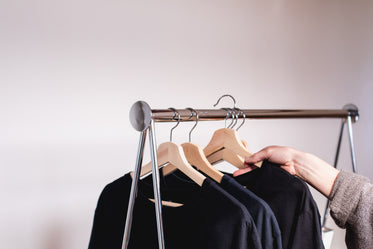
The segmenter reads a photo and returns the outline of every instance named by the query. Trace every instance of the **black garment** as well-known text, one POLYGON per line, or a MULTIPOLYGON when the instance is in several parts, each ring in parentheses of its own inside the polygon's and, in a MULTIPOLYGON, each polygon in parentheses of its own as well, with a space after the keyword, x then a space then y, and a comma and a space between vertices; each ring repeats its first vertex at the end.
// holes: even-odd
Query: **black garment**
MULTIPOLYGON (((162 189, 162 199, 175 195, 176 191, 178 196, 183 196, 183 207, 171 207, 163 206, 162 211, 164 230, 165 245, 167 249, 201 248, 206 249, 254 249, 261 248, 253 222, 246 209, 236 200, 232 198, 222 190, 211 180, 207 178, 201 187, 197 185, 192 189, 162 189)), ((89 249, 120 249, 122 241, 132 179, 129 173, 106 186, 100 196, 95 213, 92 231, 89 245, 89 249)), ((134 209, 131 234, 128 249, 151 249, 158 248, 156 223, 154 203, 148 199, 152 194, 152 187, 140 181, 134 209)))
MULTIPOLYGON (((246 207, 254 221, 256 229, 261 240, 262 248, 265 249, 282 249, 281 234, 280 229, 274 214, 273 212, 266 202, 259 198, 252 192, 241 185, 234 179, 228 175, 224 175, 220 184, 218 185, 221 187, 246 207)), ((192 187, 194 183, 189 179, 180 171, 177 171, 165 177, 165 184, 170 187, 181 187, 185 188, 192 187)), ((150 178, 145 180, 150 180, 150 178)))
POLYGON ((245 186, 259 197, 266 201, 273 211, 279 224, 282 236, 282 241, 283 249, 315 249, 324 248, 321 236, 321 232, 320 215, 316 204, 306 184, 301 180, 282 169, 276 164, 264 161, 262 167, 242 175, 235 177, 238 182, 245 186))
POLYGON ((222 179, 221 186, 225 190, 243 204, 247 208, 255 223, 259 236, 261 239, 263 249, 282 249, 281 232, 275 216, 273 212, 266 202, 259 198, 255 194, 238 183, 231 177, 225 174, 222 179))

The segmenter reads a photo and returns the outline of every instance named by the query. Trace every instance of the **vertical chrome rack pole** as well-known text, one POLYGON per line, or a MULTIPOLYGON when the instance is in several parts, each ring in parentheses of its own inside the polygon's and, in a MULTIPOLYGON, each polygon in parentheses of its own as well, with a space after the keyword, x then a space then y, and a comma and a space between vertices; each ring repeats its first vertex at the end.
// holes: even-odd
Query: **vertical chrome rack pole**
POLYGON ((164 236, 163 228, 162 215, 161 197, 160 192, 159 175, 157 159, 156 143, 155 130, 154 120, 152 120, 150 126, 149 125, 150 147, 151 147, 150 151, 151 153, 152 171, 153 187, 155 203, 155 208, 157 225, 158 237, 158 248, 161 249, 165 249, 164 236))
POLYGON ((161 201, 160 188, 156 146, 155 123, 152 117, 152 111, 147 103, 143 101, 138 101, 131 107, 130 114, 130 120, 133 127, 137 130, 141 132, 137 158, 133 181, 131 185, 130 200, 129 199, 124 235, 122 245, 122 249, 127 249, 129 241, 133 213, 133 209, 137 192, 137 187, 141 170, 145 140, 148 129, 149 131, 149 140, 151 157, 152 167, 153 187, 155 203, 155 211, 156 215, 159 249, 165 249, 164 234, 163 229, 162 214, 161 201))
POLYGON ((353 138, 352 123, 351 116, 348 116, 347 119, 347 125, 348 129, 349 139, 350 148, 351 156, 353 171, 355 173, 357 173, 356 159, 355 154, 355 150, 353 138))
POLYGON ((126 219, 125 228, 122 244, 121 248, 124 249, 128 248, 128 243, 129 241, 132 222, 134 204, 137 193, 137 189, 139 177, 140 175, 143 157, 144 146, 147 133, 147 130, 145 130, 140 133, 140 137, 136 162, 131 188, 130 196, 126 219))

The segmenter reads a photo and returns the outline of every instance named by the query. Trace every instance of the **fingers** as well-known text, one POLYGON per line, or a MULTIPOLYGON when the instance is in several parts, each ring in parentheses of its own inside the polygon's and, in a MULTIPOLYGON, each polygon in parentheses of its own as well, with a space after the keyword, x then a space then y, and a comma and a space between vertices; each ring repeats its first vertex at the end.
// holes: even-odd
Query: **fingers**
POLYGON ((270 158, 271 154, 271 148, 274 146, 269 146, 264 148, 258 152, 255 153, 249 157, 245 158, 245 163, 248 164, 254 164, 264 160, 270 158))
POLYGON ((255 168, 257 167, 248 166, 247 168, 243 168, 238 170, 234 172, 233 173, 233 177, 235 177, 246 173, 251 171, 255 168))
POLYGON ((294 149, 289 147, 279 146, 268 146, 246 158, 245 159, 245 166, 248 168, 241 169, 234 172, 234 176, 240 175, 250 171, 254 169, 253 166, 257 163, 266 160, 281 166, 281 168, 289 172, 290 174, 297 175, 295 164, 295 158, 303 157, 300 151, 294 149))

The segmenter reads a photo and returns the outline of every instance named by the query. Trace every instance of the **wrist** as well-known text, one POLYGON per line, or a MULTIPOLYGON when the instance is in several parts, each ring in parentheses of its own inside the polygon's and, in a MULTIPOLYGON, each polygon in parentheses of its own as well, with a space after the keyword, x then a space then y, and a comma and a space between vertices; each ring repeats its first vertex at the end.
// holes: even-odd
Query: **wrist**
POLYGON ((302 179, 306 181, 308 180, 310 176, 310 172, 312 168, 311 166, 310 168, 310 163, 313 159, 311 154, 301 151, 297 151, 295 154, 293 161, 294 161, 294 167, 295 175, 302 179))
POLYGON ((299 152, 298 156, 298 160, 295 160, 295 164, 294 166, 296 173, 296 175, 305 181, 316 189, 325 196, 329 197, 330 194, 334 185, 334 183, 339 173, 339 171, 329 164, 323 160, 314 155, 304 152, 299 152))

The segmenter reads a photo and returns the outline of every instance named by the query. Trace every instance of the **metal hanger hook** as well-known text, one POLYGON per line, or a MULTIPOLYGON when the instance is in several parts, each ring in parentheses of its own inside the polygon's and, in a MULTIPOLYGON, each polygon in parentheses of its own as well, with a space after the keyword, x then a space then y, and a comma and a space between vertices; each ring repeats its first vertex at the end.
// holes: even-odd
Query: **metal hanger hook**
POLYGON ((241 124, 236 128, 236 132, 237 131, 242 127, 245 122, 246 116, 244 112, 239 108, 235 108, 240 112, 238 113, 242 114, 243 120, 241 124))
POLYGON ((232 111, 232 122, 231 126, 228 127, 231 129, 232 129, 236 126, 238 122, 239 112, 236 112, 237 108, 234 108, 232 111))
POLYGON ((231 121, 231 122, 228 126, 227 128, 230 129, 232 129, 235 124, 235 116, 234 116, 235 114, 234 109, 226 108, 229 110, 229 114, 231 121))
POLYGON ((213 106, 215 106, 213 107, 217 106, 221 99, 225 97, 230 97, 233 101, 233 109, 237 108, 236 107, 236 102, 235 98, 231 95, 227 94, 224 95, 223 94, 213 106))
POLYGON ((176 115, 178 115, 178 118, 177 123, 172 129, 171 127, 170 136, 170 142, 172 142, 172 138, 173 130, 179 125, 180 121, 180 116, 179 112, 177 112, 175 108, 169 107, 171 108, 167 108, 173 111, 174 112, 174 116, 173 116, 172 120, 174 120, 176 115))
POLYGON ((193 112, 195 113, 196 117, 196 122, 192 128, 189 133, 189 143, 191 143, 191 135, 193 130, 194 130, 198 123, 199 117, 198 113, 192 108, 185 108, 191 111, 191 115, 189 119, 193 117, 193 112))
POLYGON ((224 110, 225 110, 227 114, 226 113, 225 122, 225 126, 223 127, 227 128, 227 121, 230 115, 230 109, 228 108, 220 108, 224 110))

